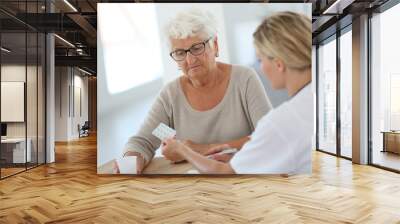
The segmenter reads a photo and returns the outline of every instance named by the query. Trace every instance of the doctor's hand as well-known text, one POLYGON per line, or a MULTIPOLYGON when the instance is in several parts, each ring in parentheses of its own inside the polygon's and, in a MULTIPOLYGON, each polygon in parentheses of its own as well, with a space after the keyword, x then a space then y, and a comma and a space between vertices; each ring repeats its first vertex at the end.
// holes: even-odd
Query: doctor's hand
POLYGON ((184 161, 184 158, 178 153, 179 147, 185 147, 181 142, 173 138, 169 138, 162 142, 162 155, 167 159, 175 163, 179 162, 184 161))
POLYGON ((224 145, 219 145, 212 148, 207 151, 205 155, 207 155, 212 159, 223 162, 229 162, 233 156, 235 154, 224 154, 220 155, 216 154, 226 149, 231 147, 230 146, 226 144, 222 144, 224 145))

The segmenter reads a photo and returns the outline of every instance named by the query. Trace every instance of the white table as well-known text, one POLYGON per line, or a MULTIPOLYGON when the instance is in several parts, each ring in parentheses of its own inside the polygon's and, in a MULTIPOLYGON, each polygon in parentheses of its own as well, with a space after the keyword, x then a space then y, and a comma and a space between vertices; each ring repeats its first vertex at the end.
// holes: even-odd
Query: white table
POLYGON ((15 163, 20 163, 31 162, 31 139, 29 138, 26 139, 27 140, 26 155, 25 153, 25 138, 7 138, 5 139, 1 139, 1 144, 5 146, 2 146, 2 147, 10 145, 14 145, 13 150, 13 158, 12 162, 15 163), (24 160, 27 159, 27 161, 24 160))

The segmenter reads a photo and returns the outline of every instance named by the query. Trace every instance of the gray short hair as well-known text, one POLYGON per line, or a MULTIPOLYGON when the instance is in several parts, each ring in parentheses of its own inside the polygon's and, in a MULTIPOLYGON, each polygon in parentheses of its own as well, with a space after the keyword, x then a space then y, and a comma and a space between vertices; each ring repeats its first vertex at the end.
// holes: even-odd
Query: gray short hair
POLYGON ((215 19, 213 15, 209 12, 205 12, 199 9, 193 8, 187 11, 178 13, 166 26, 166 32, 169 39, 173 38, 174 39, 183 39, 189 37, 196 36, 200 36, 204 38, 215 37, 217 33, 217 24, 215 19))

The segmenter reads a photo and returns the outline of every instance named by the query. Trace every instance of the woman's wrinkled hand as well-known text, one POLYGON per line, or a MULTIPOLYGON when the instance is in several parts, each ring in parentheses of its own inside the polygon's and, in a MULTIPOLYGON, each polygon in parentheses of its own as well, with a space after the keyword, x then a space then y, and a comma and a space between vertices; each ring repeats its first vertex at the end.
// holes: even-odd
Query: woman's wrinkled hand
POLYGON ((162 142, 162 155, 167 159, 175 163, 179 162, 184 161, 184 160, 183 156, 179 154, 178 149, 179 151, 179 147, 184 147, 181 142, 177 140, 174 138, 169 138, 162 142))
POLYGON ((199 153, 204 155, 213 145, 211 144, 199 144, 194 142, 190 140, 186 140, 182 141, 182 143, 194 151, 195 151, 199 153))

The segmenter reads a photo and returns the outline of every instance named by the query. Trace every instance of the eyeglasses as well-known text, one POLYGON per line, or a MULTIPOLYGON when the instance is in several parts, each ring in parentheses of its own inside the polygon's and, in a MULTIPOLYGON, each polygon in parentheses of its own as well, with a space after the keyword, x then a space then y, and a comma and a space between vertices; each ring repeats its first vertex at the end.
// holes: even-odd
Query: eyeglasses
POLYGON ((170 53, 170 56, 176 61, 182 61, 186 58, 187 52, 190 52, 193 56, 197 56, 202 54, 205 50, 205 45, 212 39, 210 36, 210 38, 206 40, 203 42, 192 45, 189 49, 178 49, 170 53))

